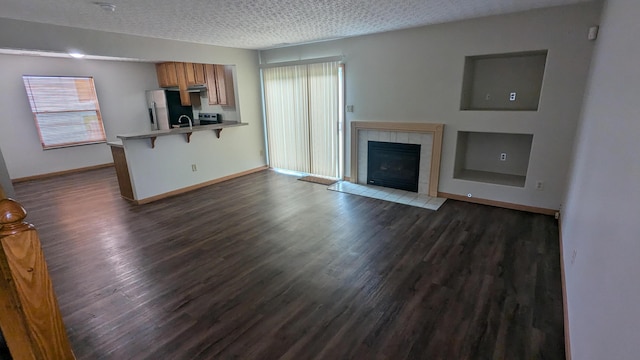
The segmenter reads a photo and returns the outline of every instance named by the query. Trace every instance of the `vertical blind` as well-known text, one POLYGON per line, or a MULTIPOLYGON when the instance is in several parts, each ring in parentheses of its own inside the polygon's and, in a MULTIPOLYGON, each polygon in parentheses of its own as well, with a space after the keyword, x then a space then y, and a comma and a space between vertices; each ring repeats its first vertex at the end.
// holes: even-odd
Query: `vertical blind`
POLYGON ((47 149, 70 146, 104 142, 106 139, 93 79, 89 77, 23 76, 23 80, 27 92, 28 98, 38 129, 43 149, 47 149))
POLYGON ((339 112, 338 103, 339 97, 338 76, 339 62, 334 62, 267 68, 263 72, 266 118, 270 163, 272 167, 314 174, 334 178, 338 176, 338 120, 339 112))

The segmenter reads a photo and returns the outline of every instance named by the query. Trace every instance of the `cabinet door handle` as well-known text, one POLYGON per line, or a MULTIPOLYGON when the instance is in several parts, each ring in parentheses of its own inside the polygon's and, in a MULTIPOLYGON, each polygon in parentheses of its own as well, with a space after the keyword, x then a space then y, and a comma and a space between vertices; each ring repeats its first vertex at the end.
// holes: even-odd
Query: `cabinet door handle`
POLYGON ((152 113, 151 120, 153 128, 153 130, 158 130, 159 128, 159 124, 157 124, 157 118, 156 101, 152 102, 152 113))

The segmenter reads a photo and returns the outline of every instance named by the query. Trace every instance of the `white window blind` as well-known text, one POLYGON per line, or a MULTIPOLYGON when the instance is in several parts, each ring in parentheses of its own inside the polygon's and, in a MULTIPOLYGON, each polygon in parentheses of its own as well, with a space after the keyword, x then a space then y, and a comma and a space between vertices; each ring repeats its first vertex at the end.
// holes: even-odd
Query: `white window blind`
POLYGON ((106 139, 93 79, 92 77, 66 77, 44 76, 23 76, 23 80, 39 134, 43 149, 48 149, 105 142, 106 139))
POLYGON ((270 165, 275 168, 279 168, 335 178, 338 174, 338 103, 339 99, 338 62, 321 63, 267 68, 263 70, 264 93, 270 165))

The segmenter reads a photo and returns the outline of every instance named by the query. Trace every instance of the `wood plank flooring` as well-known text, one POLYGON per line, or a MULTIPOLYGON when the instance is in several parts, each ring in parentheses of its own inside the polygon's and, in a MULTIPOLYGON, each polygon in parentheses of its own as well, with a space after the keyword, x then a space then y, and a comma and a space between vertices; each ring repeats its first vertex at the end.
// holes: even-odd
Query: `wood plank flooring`
POLYGON ((326 190, 325 186, 299 181, 295 177, 263 171, 158 202, 135 207, 120 198, 114 170, 109 168, 16 184, 17 198, 29 212, 27 219, 38 227, 69 337, 78 359, 553 359, 564 359, 563 323, 557 222, 551 217, 448 200, 438 212, 326 190))

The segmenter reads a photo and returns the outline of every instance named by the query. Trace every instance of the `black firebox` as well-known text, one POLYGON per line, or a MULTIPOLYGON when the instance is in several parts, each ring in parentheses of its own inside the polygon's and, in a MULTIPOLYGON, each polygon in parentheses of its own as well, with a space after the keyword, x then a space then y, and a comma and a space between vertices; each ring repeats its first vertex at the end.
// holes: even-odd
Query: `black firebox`
POLYGON ((368 143, 368 157, 367 184, 377 185, 387 187, 416 192, 418 191, 420 155, 421 145, 411 144, 370 141, 368 143))

